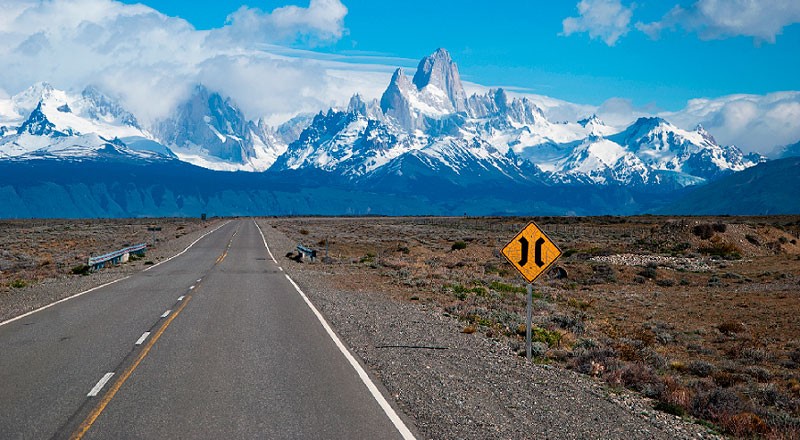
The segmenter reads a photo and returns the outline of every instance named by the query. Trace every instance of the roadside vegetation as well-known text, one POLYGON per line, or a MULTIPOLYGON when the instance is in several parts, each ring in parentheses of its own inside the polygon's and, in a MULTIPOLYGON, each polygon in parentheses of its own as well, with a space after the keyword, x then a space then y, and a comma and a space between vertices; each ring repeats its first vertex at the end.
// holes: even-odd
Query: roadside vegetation
MULTIPOLYGON (((542 218, 536 220, 565 251, 557 267, 534 284, 534 361, 567 368, 594 377, 613 388, 629 388, 651 399, 654 408, 679 417, 691 417, 733 438, 800 439, 800 326, 798 322, 800 279, 800 218, 794 217, 736 218, 672 218, 646 217, 542 218)), ((404 219, 276 219, 272 224, 299 241, 327 240, 331 255, 324 269, 342 289, 386 292, 398 299, 426 304, 463 323, 462 332, 506 342, 519 356, 524 356, 526 288, 516 272, 499 253, 499 249, 530 219, 497 218, 404 219)))

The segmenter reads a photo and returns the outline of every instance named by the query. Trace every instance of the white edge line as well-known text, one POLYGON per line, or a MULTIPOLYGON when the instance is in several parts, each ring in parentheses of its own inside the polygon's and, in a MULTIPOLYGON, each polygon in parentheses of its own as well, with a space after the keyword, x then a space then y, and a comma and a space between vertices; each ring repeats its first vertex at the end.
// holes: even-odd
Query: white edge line
POLYGON ((83 295, 108 286, 113 284, 130 278, 130 275, 122 278, 115 280, 109 282, 95 287, 63 299, 54 302, 16 317, 5 321, 0 324, 2 326, 24 318, 38 312, 83 295))
POLYGON ((294 287, 315 315, 332 340, 355 370, 372 395, 392 422, 404 439, 416 439, 402 420, 397 414, 361 366, 334 332, 325 319, 295 282, 290 278, 288 274, 285 274, 286 278, 294 287))
MULTIPOLYGON (((409 440, 415 439, 415 437, 399 416, 394 410, 362 367, 334 332, 326 320, 296 283, 290 278, 288 274, 284 274, 287 279, 301 296, 323 327, 336 346, 348 361, 384 412, 404 439, 409 440)), ((256 223, 263 240, 266 248, 275 263, 277 263, 271 253, 265 239, 260 227, 256 223)))
POLYGON ((104 386, 111 378, 114 374, 113 372, 109 372, 104 375, 98 382, 90 391, 87 395, 87 397, 93 397, 97 396, 104 386))
POLYGON ((150 334, 149 330, 148 332, 144 332, 140 338, 136 341, 135 345, 141 345, 147 338, 150 334))
POLYGON ((265 239, 263 232, 258 224, 254 218, 254 223, 258 229, 261 236, 262 236, 262 240, 265 247, 267 251, 273 262, 277 264, 278 263, 271 251, 265 239))
POLYGON ((207 232, 187 246, 184 250, 177 254, 167 259, 148 267, 143 271, 148 271, 156 267, 182 255, 186 252, 198 242, 204 238, 208 235, 216 231, 230 222, 230 220, 224 223, 216 228, 212 230, 207 232))
POLYGON ((171 310, 168 310, 164 312, 161 316, 161 318, 166 318, 171 312, 171 310))
MULTIPOLYGON (((7 320, 0 323, 0 327, 24 318, 33 314, 78 297, 113 284, 130 278, 130 276, 125 276, 125 277, 100 285, 74 295, 67 297, 21 315, 7 320)), ((231 221, 227 221, 213 230, 208 232, 190 244, 188 247, 178 254, 143 270, 143 271, 147 271, 157 266, 173 259, 181 255, 203 238, 219 229, 231 221)))

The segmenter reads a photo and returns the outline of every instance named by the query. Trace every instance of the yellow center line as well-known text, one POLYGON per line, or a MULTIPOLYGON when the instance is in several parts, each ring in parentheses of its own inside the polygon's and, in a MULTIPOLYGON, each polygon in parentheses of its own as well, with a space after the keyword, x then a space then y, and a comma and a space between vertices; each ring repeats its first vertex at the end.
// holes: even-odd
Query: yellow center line
POLYGON ((180 306, 174 311, 144 347, 135 360, 124 372, 109 389, 97 405, 70 437, 71 440, 81 440, 86 433, 104 410, 133 372, 147 355, 153 346, 176 317, 180 314, 192 297, 191 295, 186 295, 180 306))

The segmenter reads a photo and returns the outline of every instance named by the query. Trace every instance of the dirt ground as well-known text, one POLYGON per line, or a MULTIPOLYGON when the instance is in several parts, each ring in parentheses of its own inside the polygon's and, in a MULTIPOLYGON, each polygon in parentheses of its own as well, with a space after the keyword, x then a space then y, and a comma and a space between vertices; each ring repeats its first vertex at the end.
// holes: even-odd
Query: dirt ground
POLYGON ((463 322, 463 332, 504 341, 524 355, 525 282, 498 251, 529 221, 534 219, 565 252, 558 262, 562 278, 554 270, 536 281, 534 307, 534 354, 538 362, 560 365, 598 378, 613 387, 628 387, 654 399, 657 408, 670 413, 696 417, 735 437, 800 438, 800 217, 760 217, 680 218, 645 216, 641 217, 553 218, 302 218, 272 219, 271 224, 299 243, 316 249, 320 258, 314 264, 323 265, 338 288, 354 291, 379 289, 399 300, 426 303, 463 322))
POLYGON ((90 256, 97 256, 136 244, 147 243, 149 247, 157 246, 164 241, 173 240, 189 233, 203 228, 204 223, 197 219, 158 219, 91 220, 0 220, 0 295, 49 279, 57 279, 83 270, 90 256), (148 228, 160 228, 160 231, 149 231, 148 228))

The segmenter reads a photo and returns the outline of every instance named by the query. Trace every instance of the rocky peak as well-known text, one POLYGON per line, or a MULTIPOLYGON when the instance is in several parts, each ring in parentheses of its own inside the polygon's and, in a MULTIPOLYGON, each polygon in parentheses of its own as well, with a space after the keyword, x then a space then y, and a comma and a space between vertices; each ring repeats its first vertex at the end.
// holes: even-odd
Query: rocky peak
POLYGON ((715 139, 710 133, 706 131, 702 125, 703 124, 698 124, 695 129, 696 132, 702 136, 702 138, 711 144, 715 144, 716 145, 717 143, 715 139))
POLYGON ((26 133, 37 136, 64 136, 65 134, 56 130, 56 126, 48 119, 43 110, 43 101, 40 100, 38 104, 24 123, 19 128, 17 132, 18 134, 22 134, 26 133))
POLYGON ((586 127, 589 125, 605 125, 604 121, 601 120, 596 114, 592 114, 592 115, 586 118, 577 121, 581 126, 586 127))
POLYGON ((445 49, 441 48, 436 50, 433 54, 422 59, 419 64, 413 79, 413 83, 418 90, 422 90, 426 87, 430 86, 434 86, 446 93, 456 112, 464 112, 467 108, 466 103, 467 97, 462 85, 456 64, 452 59, 449 53, 445 49))

